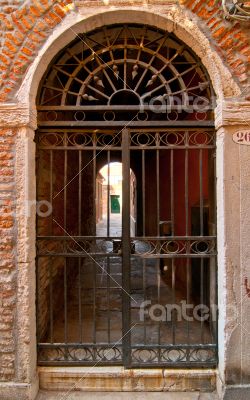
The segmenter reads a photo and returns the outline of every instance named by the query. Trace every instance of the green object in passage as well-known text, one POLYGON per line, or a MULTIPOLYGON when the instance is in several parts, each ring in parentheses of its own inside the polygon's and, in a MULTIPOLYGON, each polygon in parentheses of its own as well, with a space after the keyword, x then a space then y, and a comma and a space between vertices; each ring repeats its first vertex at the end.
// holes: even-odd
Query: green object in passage
POLYGON ((118 195, 113 195, 109 196, 111 197, 111 213, 120 213, 120 196, 118 195))

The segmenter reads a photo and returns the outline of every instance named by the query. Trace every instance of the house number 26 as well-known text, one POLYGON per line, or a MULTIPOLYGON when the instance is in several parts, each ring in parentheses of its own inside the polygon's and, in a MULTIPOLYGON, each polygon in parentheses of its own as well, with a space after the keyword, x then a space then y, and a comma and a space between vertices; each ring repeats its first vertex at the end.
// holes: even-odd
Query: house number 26
POLYGON ((250 131, 239 131, 233 134, 233 141, 236 143, 241 144, 250 145, 250 131))

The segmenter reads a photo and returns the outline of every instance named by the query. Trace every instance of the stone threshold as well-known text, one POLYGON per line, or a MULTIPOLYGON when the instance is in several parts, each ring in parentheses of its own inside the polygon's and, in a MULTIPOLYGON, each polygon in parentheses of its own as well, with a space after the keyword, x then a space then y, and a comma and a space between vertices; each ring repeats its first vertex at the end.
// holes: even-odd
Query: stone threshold
POLYGON ((123 367, 39 367, 38 371, 41 390, 52 391, 70 391, 75 392, 79 391, 90 392, 205 392, 216 392, 216 386, 217 370, 213 369, 140 369, 134 369, 128 370, 123 367))
POLYGON ((218 396, 213 393, 189 392, 173 392, 169 393, 163 392, 159 393, 153 392, 145 392, 141 393, 137 392, 118 393, 110 392, 112 393, 104 392, 85 392, 87 393, 81 392, 77 393, 77 392, 72 393, 64 392, 40 391, 36 399, 37 400, 132 400, 130 399, 137 400, 218 400, 218 396))

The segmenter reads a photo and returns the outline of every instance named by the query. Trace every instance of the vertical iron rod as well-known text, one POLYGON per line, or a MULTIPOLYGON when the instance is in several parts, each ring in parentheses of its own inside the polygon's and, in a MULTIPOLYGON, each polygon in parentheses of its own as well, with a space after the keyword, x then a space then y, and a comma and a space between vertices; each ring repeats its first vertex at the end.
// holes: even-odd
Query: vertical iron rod
POLYGON ((186 238, 189 234, 189 158, 188 160, 189 155, 189 151, 187 150, 185 150, 185 232, 186 238))
POLYGON ((123 348, 124 366, 129 367, 131 363, 131 337, 130 333, 131 325, 131 311, 130 306, 131 302, 130 291, 130 255, 131 251, 130 238, 130 171, 130 154, 129 150, 130 142, 130 131, 127 129, 123 129, 122 134, 122 163, 123 177, 122 190, 123 196, 122 219, 122 280, 123 290, 122 294, 123 302, 123 309, 122 307, 123 314, 122 318, 123 324, 123 348))
MULTIPOLYGON (((191 298, 190 297, 190 289, 191 279, 190 260, 191 259, 187 258, 186 263, 186 267, 187 273, 186 277, 187 281, 186 285, 187 297, 187 303, 189 306, 191 298)), ((187 319, 187 344, 190 344, 190 326, 189 319, 187 319)), ((187 314, 189 318, 189 311, 187 311, 187 314)))
POLYGON ((108 311, 107 315, 108 329, 108 342, 110 345, 111 341, 111 334, 110 336, 111 331, 111 327, 110 310, 110 272, 111 274, 110 267, 110 259, 111 258, 107 257, 107 277, 106 275, 107 283, 107 305, 108 311))
POLYGON ((52 257, 50 257, 49 260, 49 301, 50 319, 50 342, 53 343, 54 341, 54 329, 53 312, 53 280, 52 267, 53 263, 52 261, 52 257))
MULTIPOLYGON (((147 287, 146 282, 147 284, 146 269, 146 262, 145 258, 142 258, 143 266, 143 297, 144 303, 147 299, 147 287)), ((144 341, 143 343, 146 344, 146 339, 147 331, 146 326, 147 326, 145 322, 146 314, 145 312, 144 317, 143 331, 144 337, 143 335, 144 341)))
MULTIPOLYGON (((94 345, 96 342, 96 294, 97 296, 96 289, 96 281, 97 267, 96 263, 93 259, 90 263, 91 267, 92 275, 93 283, 92 281, 93 287, 93 307, 92 312, 93 316, 92 325, 92 338, 94 345)), ((92 161, 94 158, 94 162, 96 163, 96 156, 97 137, 96 133, 93 133, 93 143, 94 149, 92 153, 92 161)), ((96 164, 95 165, 95 167, 93 163, 93 181, 92 179, 93 185, 93 207, 95 208, 96 204, 95 203, 95 188, 96 182, 94 178, 94 176, 96 173, 96 171, 94 175, 94 171, 96 168, 96 164)), ((94 355, 94 359, 96 360, 96 350, 94 347, 93 351, 94 355)), ((94 219, 93 223, 94 221, 95 230, 96 232, 96 222, 94 219)), ((96 243, 96 239, 94 239, 95 241, 95 245, 96 243)), ((94 217, 95 213, 93 213, 94 217)))
MULTIPOLYGON (((204 210, 203 189, 203 151, 204 150, 200 149, 199 154, 199 170, 200 190, 200 236, 204 236, 204 210)), ((203 258, 201 258, 200 263, 200 303, 204 305, 204 262, 203 258)), ((201 320, 201 343, 204 343, 204 322, 205 321, 201 320)))
MULTIPOLYGON (((78 171, 79 169, 78 184, 78 235, 81 236, 82 228, 81 230, 82 220, 82 152, 83 151, 79 150, 78 171)), ((81 284, 82 284, 81 279, 82 279, 81 272, 81 259, 79 256, 78 261, 78 284, 79 286, 78 291, 79 313, 78 317, 79 319, 79 339, 81 344, 83 340, 82 321, 82 302, 81 289, 82 291, 81 284)))
MULTIPOLYGON (((143 237, 145 237, 145 231, 146 233, 145 224, 146 205, 145 192, 145 151, 146 150, 142 149, 142 225, 143 237)), ((146 262, 144 258, 142 259, 143 265, 143 292, 144 300, 145 302, 147 298, 146 285, 147 278, 146 275, 146 262)), ((146 344, 146 338, 147 332, 145 320, 144 319, 143 330, 144 340, 144 344, 146 344)))
POLYGON ((92 333, 93 338, 93 342, 95 345, 96 341, 96 293, 96 279, 97 269, 96 264, 93 259, 93 261, 90 263, 92 264, 93 272, 93 335, 92 333))
POLYGON ((50 221, 50 234, 52 237, 53 233, 53 152, 54 151, 50 150, 50 204, 52 212, 51 214, 50 221))
MULTIPOLYGON (((171 218, 172 236, 174 236, 175 232, 175 223, 174 218, 175 220, 174 213, 174 197, 175 199, 174 192, 174 153, 173 149, 171 149, 170 162, 170 170, 171 190, 171 218)), ((175 263, 174 259, 171 260, 172 270, 172 304, 175 305, 175 263)), ((174 345, 175 343, 175 315, 175 311, 173 311, 172 314, 172 341, 174 345)))
POLYGON ((174 218, 175 220, 174 213, 174 175, 174 153, 173 149, 171 149, 170 164, 170 173, 171 179, 170 177, 171 183, 171 220, 172 236, 174 236, 175 232, 175 223, 174 218))
POLYGON ((142 150, 142 216, 143 222, 142 220, 143 235, 145 238, 145 214, 146 210, 145 209, 146 205, 145 198, 145 150, 142 150))
MULTIPOLYGON (((189 151, 187 148, 185 151, 185 236, 188 237, 189 233, 189 151)), ((188 257, 186 260, 186 295, 187 303, 189 306, 190 302, 190 272, 191 274, 190 267, 190 260, 188 257)), ((187 339, 188 345, 190 342, 190 330, 189 319, 188 317, 186 323, 187 335, 187 339)), ((186 147, 188 144, 188 132, 185 132, 185 141, 186 147)), ((189 254, 189 243, 188 241, 188 248, 187 250, 189 254)), ((187 354, 188 354, 189 357, 189 351, 187 354)), ((188 310, 187 313, 189 312, 188 310)))
MULTIPOLYGON (((54 340, 53 336, 54 336, 53 330, 55 328, 53 327, 54 323, 53 318, 53 275, 52 271, 53 265, 53 258, 50 257, 49 260, 49 299, 50 319, 50 340, 52 344, 54 340)), ((53 152, 54 151, 50 150, 50 203, 52 211, 52 212, 50 220, 50 234, 52 237, 53 233, 53 152)))
POLYGON ((108 179, 107 196, 107 235, 109 238, 110 234, 110 152, 108 149, 107 154, 108 172, 108 179))
POLYGON ((156 153, 156 198, 157 206, 156 210, 157 226, 157 235, 159 238, 160 234, 160 186, 159 177, 160 173, 159 164, 159 151, 157 148, 156 153))
MULTIPOLYGON (((64 261, 64 340, 66 344, 68 340, 68 329, 67 310, 67 306, 68 308, 67 301, 67 259, 65 256, 64 261)), ((66 231, 67 233, 67 162, 68 164, 67 150, 64 150, 64 235, 66 231)))
MULTIPOLYGON (((176 293, 175 295, 176 288, 176 284, 175 280, 176 276, 176 268, 175 264, 174 259, 170 260, 172 261, 172 304, 174 307, 176 300, 176 293)), ((175 344, 176 340, 176 311, 174 308, 171 315, 172 319, 172 344, 175 344)))
MULTIPOLYGON (((156 153, 156 199, 157 205, 156 209, 157 229, 157 237, 161 236, 160 235, 160 178, 159 157, 159 151, 157 148, 156 153)), ((157 301, 159 305, 160 303, 160 299, 161 295, 160 288, 161 281, 160 262, 160 258, 156 260, 156 266, 157 290, 157 301)), ((161 336, 161 323, 159 320, 158 325, 158 345, 160 345, 161 341, 160 334, 161 336)), ((160 348, 158 351, 158 361, 160 361, 160 348)), ((158 137, 156 139, 158 143, 158 137)), ((159 135, 157 133, 156 136, 158 136, 159 135)))
POLYGON ((199 169, 200 193, 200 236, 203 236, 204 234, 204 219, 203 215, 204 209, 203 190, 203 151, 204 150, 200 149, 199 154, 199 169))
POLYGON ((94 149, 92 153, 93 165, 93 226, 93 234, 91 231, 91 235, 96 236, 96 204, 97 206, 96 199, 97 201, 96 196, 97 196, 96 191, 96 181, 97 177, 96 162, 96 149, 94 149))

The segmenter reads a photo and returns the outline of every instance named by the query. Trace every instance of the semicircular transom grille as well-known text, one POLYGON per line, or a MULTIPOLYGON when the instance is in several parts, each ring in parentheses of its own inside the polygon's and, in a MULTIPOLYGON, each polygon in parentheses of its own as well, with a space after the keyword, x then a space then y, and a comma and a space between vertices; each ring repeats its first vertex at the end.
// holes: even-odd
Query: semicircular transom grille
POLYGON ((155 28, 143 25, 126 24, 122 25, 105 26, 88 34, 78 35, 76 40, 66 47, 54 61, 43 80, 38 101, 39 106, 102 106, 133 105, 168 104, 187 106, 210 101, 212 88, 205 70, 200 61, 191 50, 176 38, 173 34, 159 30, 155 28))

